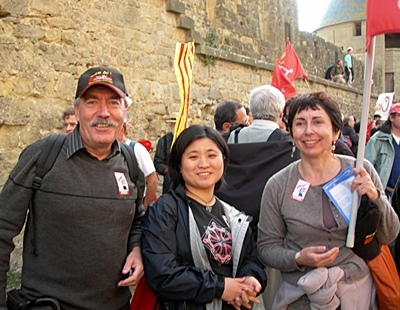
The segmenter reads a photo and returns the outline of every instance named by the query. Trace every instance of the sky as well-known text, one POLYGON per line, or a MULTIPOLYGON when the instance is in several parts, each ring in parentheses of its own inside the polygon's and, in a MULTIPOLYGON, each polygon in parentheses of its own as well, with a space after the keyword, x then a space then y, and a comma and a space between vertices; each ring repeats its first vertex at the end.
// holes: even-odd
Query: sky
POLYGON ((330 0, 297 0, 298 5, 299 23, 299 29, 302 31, 307 31, 311 32, 316 29, 319 25, 320 21, 325 13, 330 0))

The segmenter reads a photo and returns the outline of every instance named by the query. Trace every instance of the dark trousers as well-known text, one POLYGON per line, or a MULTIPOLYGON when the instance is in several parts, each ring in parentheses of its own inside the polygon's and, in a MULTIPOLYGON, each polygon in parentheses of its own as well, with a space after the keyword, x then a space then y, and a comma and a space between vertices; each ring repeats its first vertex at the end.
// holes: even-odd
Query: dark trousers
POLYGON ((355 80, 354 79, 354 77, 353 68, 351 68, 345 67, 346 82, 348 82, 350 77, 350 73, 351 75, 351 81, 355 80))

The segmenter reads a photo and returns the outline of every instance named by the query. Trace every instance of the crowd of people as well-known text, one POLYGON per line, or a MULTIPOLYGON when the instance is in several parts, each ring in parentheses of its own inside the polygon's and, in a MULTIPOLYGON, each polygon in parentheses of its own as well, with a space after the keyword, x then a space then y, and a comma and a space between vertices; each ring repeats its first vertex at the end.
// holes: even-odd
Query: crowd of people
MULTIPOLYGON (((95 67, 84 72, 79 78, 73 107, 63 113, 65 140, 51 167, 38 188, 36 174, 41 168, 40 160, 48 138, 40 139, 27 147, 12 170, 0 194, 0 309, 103 309, 108 310, 163 309, 250 309, 262 299, 265 309, 377 309, 376 287, 367 260, 346 245, 349 221, 344 200, 338 200, 326 189, 334 185, 343 187, 347 194, 356 193, 363 201, 381 214, 373 237, 382 246, 389 245, 395 262, 400 267, 399 217, 400 213, 400 103, 392 104, 386 122, 375 119, 368 130, 375 130, 368 140, 363 166, 354 168, 359 143, 353 115, 343 116, 337 102, 325 92, 316 92, 293 97, 286 101, 279 90, 266 84, 250 91, 248 108, 236 101, 223 101, 217 105, 214 117, 215 127, 191 125, 174 138, 173 132, 176 116, 169 117, 170 130, 157 142, 153 161, 150 155, 153 146, 149 140, 131 141, 128 137, 131 127, 128 110, 131 103, 122 74, 113 68, 95 67), (14 247, 13 239, 23 228, 27 217, 24 235, 21 289, 6 292, 10 255, 14 247), (148 290, 138 289, 134 305, 129 287, 139 284, 148 290), (162 194, 157 197, 158 174, 163 180, 162 194), (349 182, 339 181, 345 173, 353 176, 349 182)), ((331 77, 337 81, 353 79, 351 60, 338 61, 331 77)))

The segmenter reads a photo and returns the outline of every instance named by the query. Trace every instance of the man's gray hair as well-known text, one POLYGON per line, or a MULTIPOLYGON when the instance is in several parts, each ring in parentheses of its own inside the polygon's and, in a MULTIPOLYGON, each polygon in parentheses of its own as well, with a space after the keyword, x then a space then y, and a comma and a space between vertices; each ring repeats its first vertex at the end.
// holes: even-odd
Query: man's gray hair
POLYGON ((249 107, 254 119, 261 119, 275 121, 278 119, 283 110, 285 104, 285 100, 284 96, 281 91, 274 87, 270 85, 264 85, 253 89, 250 94, 249 103, 249 107))

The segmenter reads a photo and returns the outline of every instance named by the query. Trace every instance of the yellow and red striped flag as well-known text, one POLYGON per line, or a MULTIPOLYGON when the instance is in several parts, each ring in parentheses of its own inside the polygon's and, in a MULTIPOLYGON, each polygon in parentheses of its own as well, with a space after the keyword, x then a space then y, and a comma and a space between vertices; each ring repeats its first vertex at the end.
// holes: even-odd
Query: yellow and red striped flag
POLYGON ((175 140, 179 135, 187 126, 188 117, 188 113, 190 98, 191 91, 192 73, 194 58, 195 51, 195 47, 194 42, 189 42, 187 43, 177 43, 176 45, 174 66, 175 70, 176 77, 180 88, 180 94, 181 104, 174 130, 173 142, 171 143, 173 144, 175 140))

